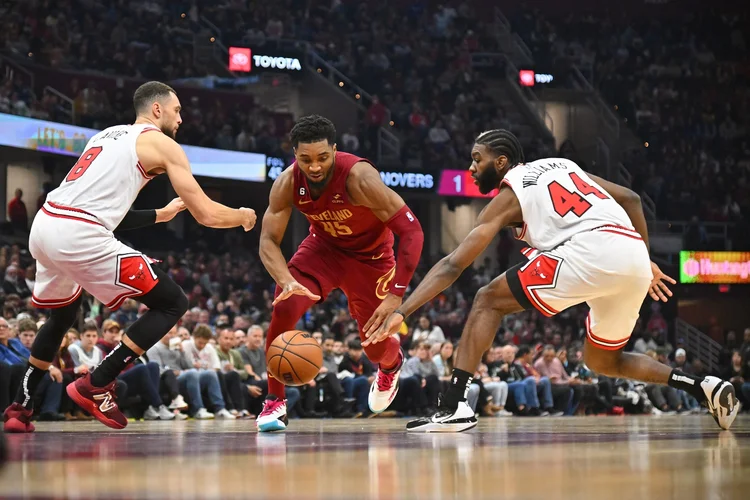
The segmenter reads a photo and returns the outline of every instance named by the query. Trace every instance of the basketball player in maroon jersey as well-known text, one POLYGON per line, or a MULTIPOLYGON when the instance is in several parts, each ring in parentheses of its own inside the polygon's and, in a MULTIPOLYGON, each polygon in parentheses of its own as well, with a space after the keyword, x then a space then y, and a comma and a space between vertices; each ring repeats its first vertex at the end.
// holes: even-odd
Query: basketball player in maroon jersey
MULTIPOLYGON (((270 194, 269 206, 264 216, 260 241, 260 254, 262 262, 277 284, 274 306, 266 344, 266 350, 278 335, 293 329, 306 310, 325 297, 335 288, 340 288, 348 298, 350 314, 359 323, 360 337, 372 325, 376 327, 398 308, 420 258, 424 238, 420 224, 401 197, 385 185, 373 164, 367 160, 336 150, 336 131, 334 125, 324 117, 314 115, 300 118, 290 133, 296 161, 276 179, 270 194), (279 248, 294 206, 310 221, 310 232, 288 263, 279 248), (394 232, 399 237, 398 258, 393 257, 394 232)), ((369 409, 378 414, 387 408, 398 391, 398 377, 404 359, 398 340, 392 338, 365 348, 366 355, 379 369, 368 398, 369 409)), ((269 395, 257 420, 258 431, 273 431, 286 429, 287 421, 283 382, 268 376, 269 395)))

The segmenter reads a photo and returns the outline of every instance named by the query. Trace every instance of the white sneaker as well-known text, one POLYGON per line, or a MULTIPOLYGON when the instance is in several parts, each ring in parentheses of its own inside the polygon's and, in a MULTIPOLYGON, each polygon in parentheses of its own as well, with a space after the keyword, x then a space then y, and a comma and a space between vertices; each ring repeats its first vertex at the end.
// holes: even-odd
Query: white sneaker
POLYGON ((381 413, 390 405, 398 392, 399 386, 399 377, 404 361, 404 355, 402 351, 399 351, 400 361, 397 369, 391 372, 387 373, 379 369, 375 378, 371 386, 368 398, 368 403, 370 410, 374 413, 381 413))
POLYGON ((700 384, 706 397, 706 404, 709 411, 719 426, 723 429, 729 429, 739 412, 741 405, 735 394, 735 390, 732 384, 717 377, 707 376, 700 384))
POLYGON ((175 415, 164 405, 161 405, 158 409, 159 420, 171 420, 175 419, 175 415))
POLYGON ((222 419, 233 420, 237 418, 229 412, 229 411, 224 408, 223 408, 217 412, 216 413, 216 418, 222 419))
POLYGON ((288 423, 287 414, 286 400, 280 400, 275 396, 271 395, 266 398, 262 411, 256 420, 256 425, 259 432, 264 432, 281 431, 286 429, 288 423))
POLYGON ((200 408, 193 417, 197 420, 206 420, 213 419, 215 418, 214 414, 209 412, 204 408, 200 408))
POLYGON ((188 404, 187 403, 184 399, 182 395, 178 395, 177 397, 173 399, 168 408, 171 410, 183 410, 188 408, 188 404))
POLYGON ((461 401, 456 410, 441 408, 434 414, 430 417, 422 418, 408 422, 406 427, 408 432, 461 432, 472 428, 477 425, 477 420, 473 411, 466 401, 461 401))
POLYGON ((172 414, 174 414, 176 420, 180 421, 187 420, 189 416, 184 413, 177 411, 176 411, 172 414))
POLYGON ((513 416, 513 413, 508 411, 504 409, 502 409, 495 413, 495 417, 496 416, 504 417, 513 416))
POLYGON ((158 410, 152 406, 149 406, 146 410, 143 415, 143 419, 148 421, 155 420, 159 420, 160 416, 158 410))

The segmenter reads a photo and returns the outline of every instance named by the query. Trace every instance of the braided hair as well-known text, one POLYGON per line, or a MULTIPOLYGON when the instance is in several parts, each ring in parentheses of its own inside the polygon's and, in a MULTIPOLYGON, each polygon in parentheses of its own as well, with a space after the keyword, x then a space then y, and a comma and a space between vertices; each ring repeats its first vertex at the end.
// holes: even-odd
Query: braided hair
POLYGON ((484 145, 491 151, 499 156, 502 155, 508 158, 509 167, 512 168, 519 164, 524 162, 524 155, 522 145, 516 136, 508 130, 502 129, 493 129, 482 133, 476 138, 475 143, 484 145))

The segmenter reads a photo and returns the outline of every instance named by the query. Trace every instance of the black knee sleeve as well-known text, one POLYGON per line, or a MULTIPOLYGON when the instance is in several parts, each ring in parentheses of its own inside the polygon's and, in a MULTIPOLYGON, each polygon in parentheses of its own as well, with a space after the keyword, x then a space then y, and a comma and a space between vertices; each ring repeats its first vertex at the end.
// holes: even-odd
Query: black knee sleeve
POLYGON ((157 342, 172 328, 188 309, 188 299, 180 287, 162 270, 157 268, 155 271, 159 280, 152 290, 137 299, 150 309, 127 330, 128 337, 141 349, 147 350, 157 342))
POLYGON ((51 310, 49 319, 43 325, 38 332, 31 349, 31 356, 41 361, 47 362, 51 362, 60 347, 63 338, 67 332, 73 325, 77 319, 82 301, 82 296, 79 296, 72 304, 51 310))
POLYGON ((150 310, 160 310, 176 317, 175 321, 181 318, 187 310, 189 305, 188 299, 180 286, 175 283, 165 272, 156 267, 155 272, 158 278, 158 282, 151 291, 138 298, 139 301, 148 306, 150 310))

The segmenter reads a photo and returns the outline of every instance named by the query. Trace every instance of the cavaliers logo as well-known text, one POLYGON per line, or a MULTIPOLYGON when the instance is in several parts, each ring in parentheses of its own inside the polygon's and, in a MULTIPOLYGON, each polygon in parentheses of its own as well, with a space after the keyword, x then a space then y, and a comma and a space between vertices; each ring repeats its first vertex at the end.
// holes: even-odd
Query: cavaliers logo
POLYGON ((377 281, 375 293, 379 299, 384 300, 389 292, 390 291, 389 287, 390 283, 394 277, 396 268, 394 267, 384 275, 380 277, 377 281))
POLYGON ((344 202, 342 195, 337 193, 332 197, 332 203, 334 203, 343 204, 344 202))

